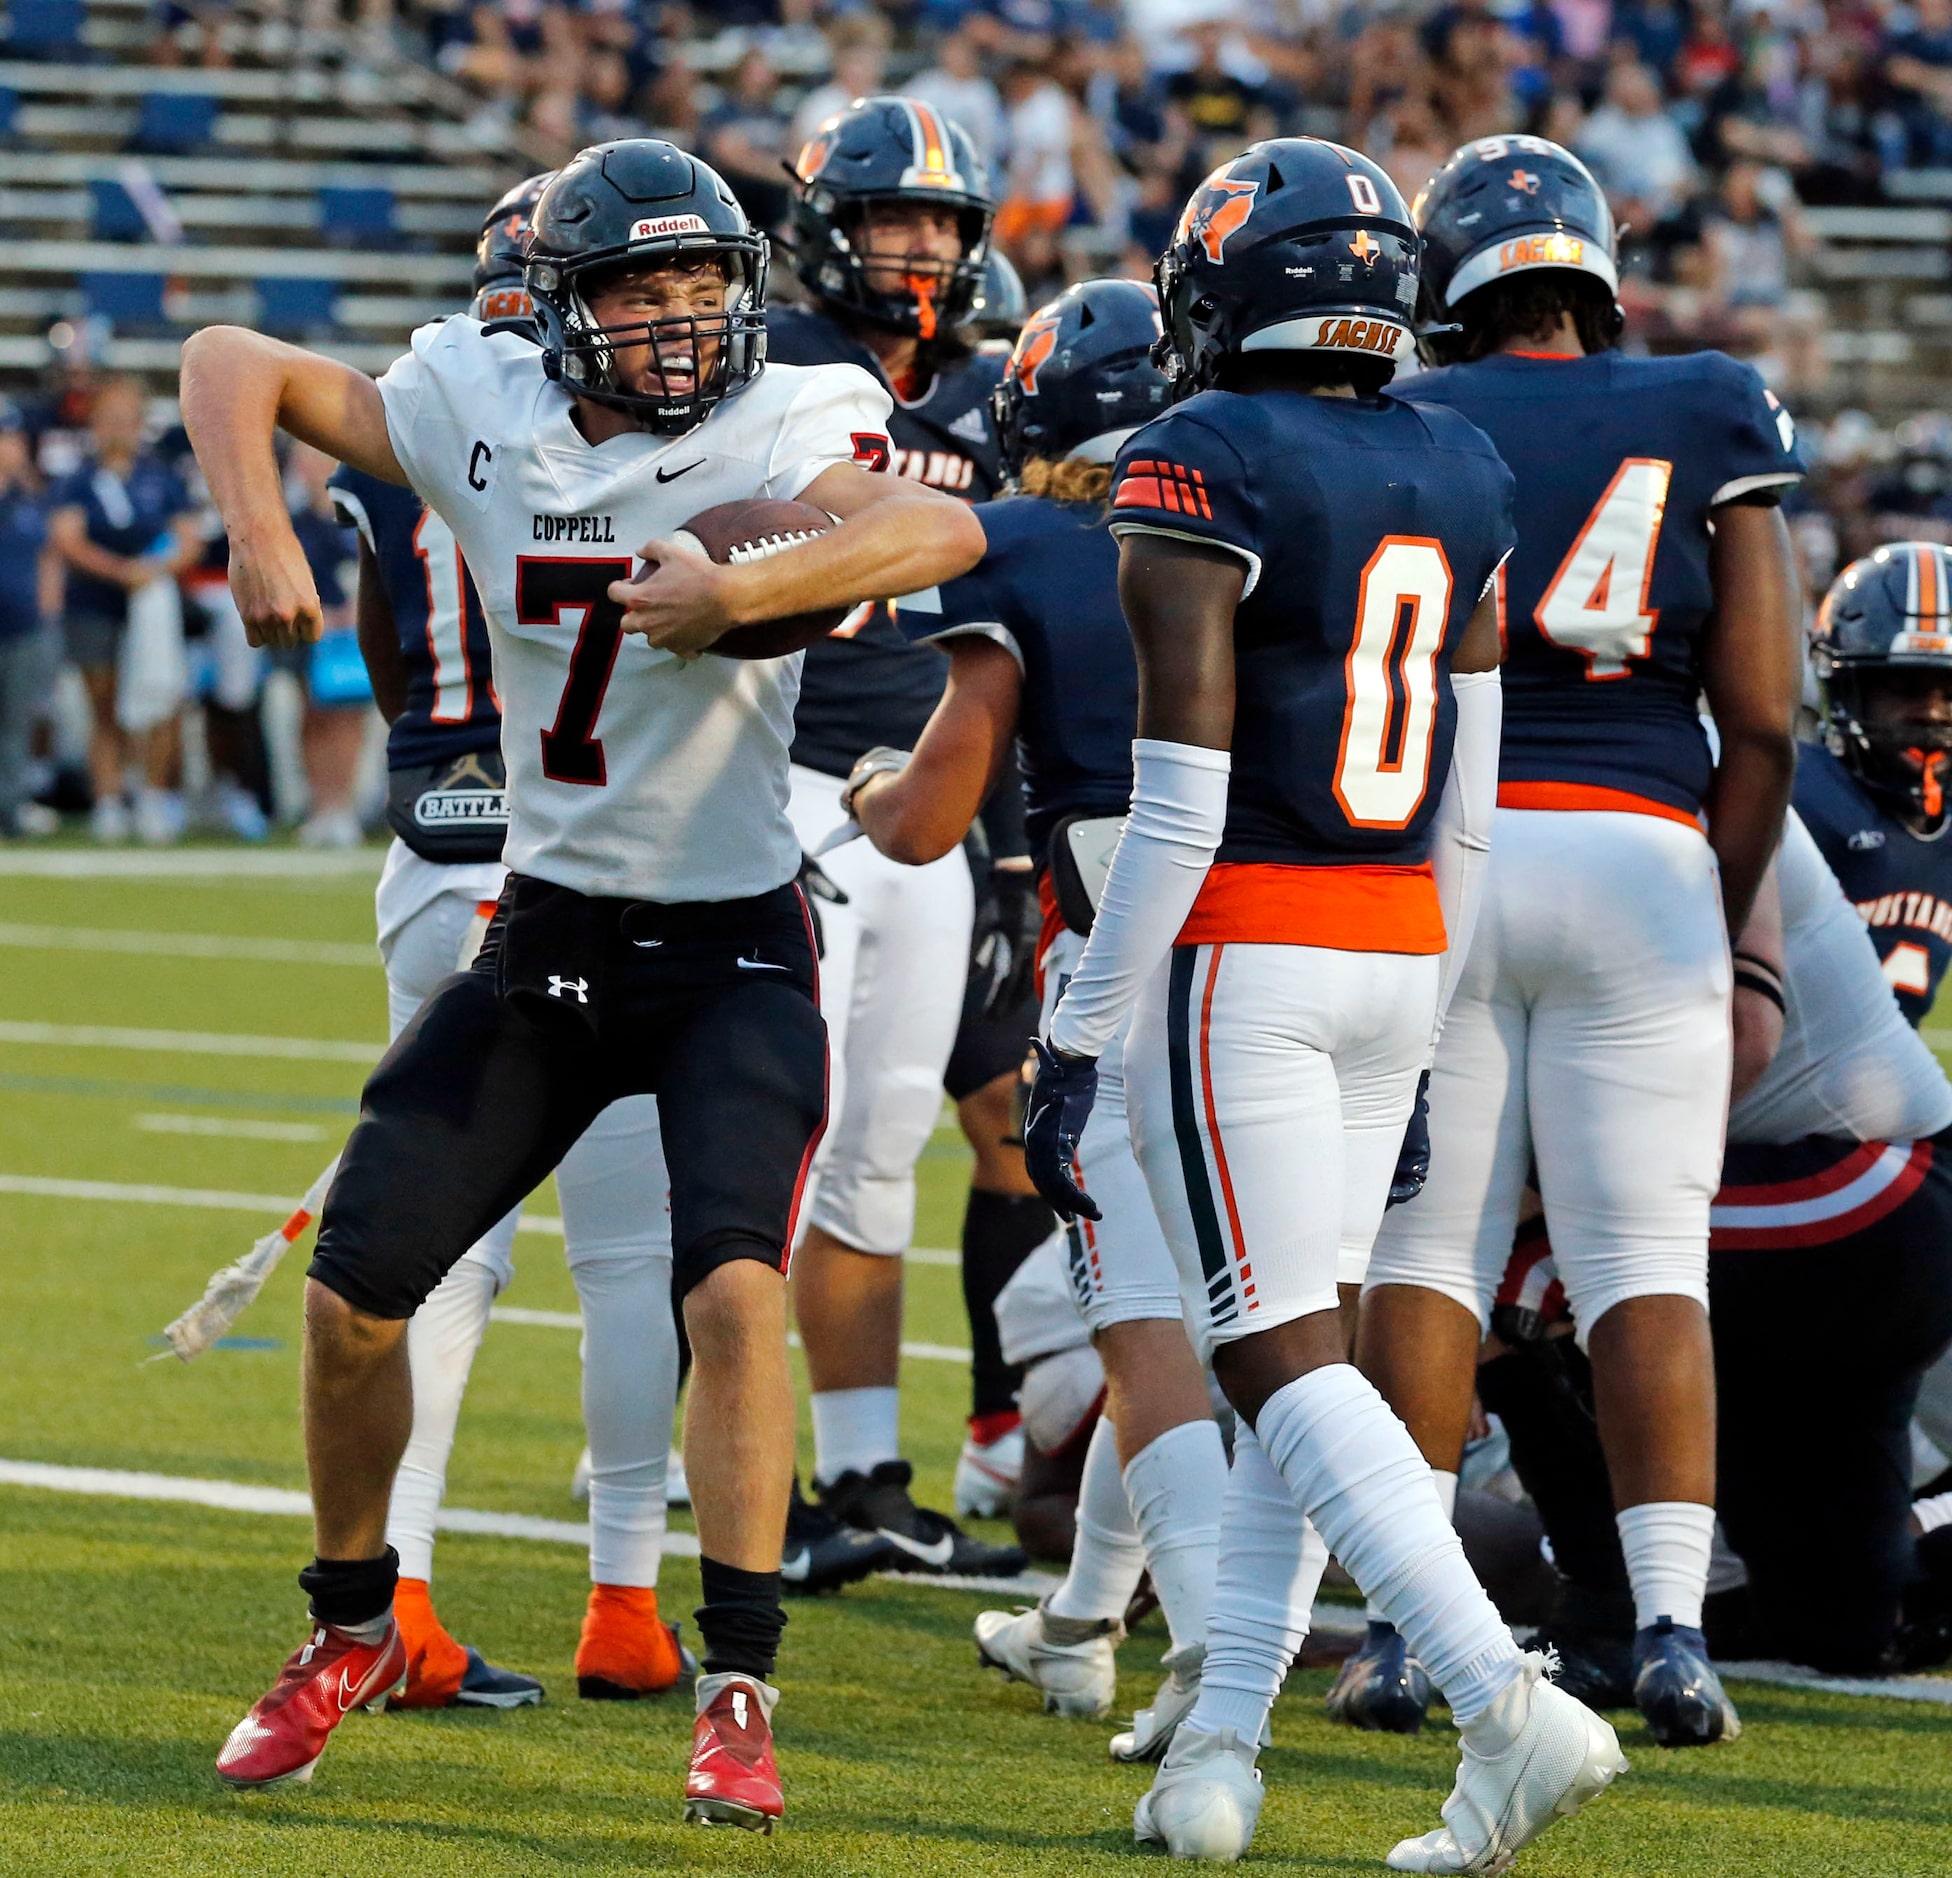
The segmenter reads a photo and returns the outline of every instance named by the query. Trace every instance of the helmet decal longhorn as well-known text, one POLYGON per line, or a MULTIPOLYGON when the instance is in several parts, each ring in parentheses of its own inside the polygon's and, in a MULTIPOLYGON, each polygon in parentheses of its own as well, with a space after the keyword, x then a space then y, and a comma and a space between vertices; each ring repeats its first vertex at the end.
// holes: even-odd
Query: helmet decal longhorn
POLYGON ((1028 323, 1021 333, 1009 367, 1009 374, 1021 387, 1025 396, 1036 396, 1038 390, 1037 379, 1039 371, 1056 349, 1060 323, 1058 318, 1042 313, 1028 323))
POLYGON ((1223 265, 1225 244, 1250 218, 1260 184, 1258 179, 1233 177, 1216 170, 1189 202, 1174 237, 1177 242, 1198 239, 1209 261, 1223 265))

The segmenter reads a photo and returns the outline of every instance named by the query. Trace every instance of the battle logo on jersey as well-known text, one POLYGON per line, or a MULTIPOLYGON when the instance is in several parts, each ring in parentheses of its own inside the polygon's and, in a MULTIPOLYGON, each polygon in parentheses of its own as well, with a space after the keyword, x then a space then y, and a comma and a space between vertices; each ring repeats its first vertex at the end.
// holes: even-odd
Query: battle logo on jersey
POLYGON ((1198 239, 1209 261, 1223 265, 1225 244, 1249 220, 1260 185, 1258 179, 1230 177, 1223 168, 1212 173, 1190 199, 1175 233, 1175 243, 1198 239))

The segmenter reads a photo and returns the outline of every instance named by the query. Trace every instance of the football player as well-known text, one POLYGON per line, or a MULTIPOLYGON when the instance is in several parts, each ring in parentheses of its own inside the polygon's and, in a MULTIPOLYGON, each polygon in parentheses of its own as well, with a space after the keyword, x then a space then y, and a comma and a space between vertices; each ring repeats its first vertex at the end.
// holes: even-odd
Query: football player
MULTIPOLYGON (((1446 366, 1412 380, 1403 395, 1421 410, 1453 409, 1485 429, 1517 479, 1518 544, 1497 593, 1509 653, 1498 800, 1480 924, 1439 1044, 1429 1092, 1430 1184, 1382 1226, 1364 1293, 1358 1359, 1444 1475, 1459 1465, 1480 1341, 1513 1243, 1521 1194, 1534 1159, 1561 1275, 1591 1362, 1637 1616, 1637 1702, 1663 1745, 1705 1744, 1734 1733, 1737 1719, 1708 1662, 1699 1628, 1714 1519, 1714 1358, 1707 1319, 1707 1246, 1728 1081, 1729 933, 1740 930, 1777 840, 1793 771, 1799 598, 1779 497, 1803 473, 1791 423, 1752 369, 1715 353, 1649 360, 1620 355, 1613 230, 1603 194, 1576 157, 1540 138, 1511 136, 1463 145, 1419 197, 1425 316, 1446 366), (1720 762, 1711 759, 1696 702, 1704 687, 1721 735, 1720 762)), ((1358 1726, 1401 1725, 1392 1689, 1418 1696, 1406 1642, 1379 1621, 1340 1694, 1367 1687, 1384 1700, 1338 1703, 1358 1726)))
POLYGON ((1099 1208, 1068 1172, 1092 1107, 1099 1058, 1130 1011, 1124 1068, 1133 1142, 1215 1373, 1239 1417, 1200 1692, 1135 1815, 1136 1836, 1182 1857, 1238 1858, 1250 1843, 1263 1796, 1255 1759, 1270 1706, 1305 1634, 1327 1546, 1411 1642, 1451 1701, 1464 1759, 1440 1828, 1394 1847, 1391 1866, 1416 1871, 1502 1870, 1521 1846, 1604 1789, 1624 1766, 1612 1729, 1545 1680, 1546 1659, 1522 1653, 1472 1573, 1423 1457, 1377 1391, 1349 1361, 1338 1288, 1359 1282, 1393 1179, 1441 1005, 1448 934, 1467 931, 1473 869, 1432 864, 1435 845, 1480 838, 1494 786, 1499 648, 1493 578, 1511 546, 1511 478, 1485 436, 1453 411, 1383 395, 1411 341, 1420 241, 1386 171, 1325 140, 1257 143, 1199 186, 1156 269, 1166 360, 1181 402, 1122 446, 1115 468, 1111 531, 1120 538, 1119 590, 1141 675, 1132 802, 1082 956, 1047 1025, 1025 1130, 1027 1164, 1058 1210, 1093 1218, 1099 1208))
MULTIPOLYGON (((1032 1019, 1021 1013, 1006 1058, 980 1034, 950 1063, 962 1018, 974 909, 971 867, 961 852, 945 852, 923 868, 901 868, 861 841, 820 854, 845 903, 824 906, 823 1001, 833 1048, 833 1117, 807 1201, 807 1224, 794 1259, 794 1301, 811 1380, 818 1507, 794 1503, 792 1545, 815 1541, 833 1517, 880 1534, 908 1569, 991 1574, 1022 1569, 1022 1552, 981 1542, 912 1500, 897 1429, 902 1259, 913 1235, 916 1162, 934 1126, 947 1073, 978 1157, 964 1233, 965 1282, 989 1347, 992 1298, 1024 1255, 1052 1230, 1048 1209, 1027 1188, 1010 1136, 1012 1082, 1032 1019)), ((987 174, 966 133, 919 100, 876 96, 856 101, 821 125, 798 158, 793 214, 793 265, 813 304, 779 311, 769 323, 769 357, 798 365, 848 362, 885 386, 893 407, 887 468, 904 478, 981 503, 1002 480, 987 405, 1001 362, 970 351, 960 334, 985 280, 993 206, 987 174)), ((839 794, 864 750, 911 747, 943 690, 945 660, 904 640, 886 604, 867 608, 808 651, 795 722, 790 812, 805 849, 815 853, 845 820, 839 794)), ((1007 1379, 985 1390, 964 1462, 996 1462, 1015 1425, 1007 1379)))
MULTIPOLYGON (((389 728, 389 820, 395 831, 375 899, 394 1037, 449 973, 470 961, 507 876, 500 859, 507 820, 500 720, 481 605, 448 525, 409 491, 359 470, 340 469, 332 485, 340 509, 361 533, 358 613, 362 650, 389 728)), ((584 1410, 591 1443, 591 1589, 575 1663, 580 1693, 588 1699, 628 1699, 672 1688, 686 1669, 683 1654, 658 1612, 655 1589, 665 1528, 665 1480, 677 1371, 666 1188, 653 1098, 636 1095, 610 1107, 558 1167, 568 1258, 584 1314, 584 1410)), ((409 1661, 399 1706, 512 1705, 541 1700, 541 1684, 488 1665, 449 1636, 433 1609, 430 1586, 435 1527, 463 1394, 495 1298, 510 1280, 518 1208, 465 1253, 410 1322, 407 1337, 415 1420, 390 1496, 386 1539, 402 1560, 394 1607, 409 1661)), ((486 323, 530 318, 522 258, 534 206, 550 174, 517 184, 491 210, 478 243, 471 316, 486 323)))
POLYGON ((886 395, 862 372, 764 368, 766 246, 719 175, 667 142, 628 139, 579 152, 538 201, 526 273, 540 339, 458 318, 424 328, 379 385, 335 361, 237 329, 207 329, 185 345, 184 421, 233 544, 232 585, 252 634, 282 644, 316 636, 318 607, 280 503, 271 438, 281 425, 356 468, 412 488, 449 526, 480 594, 503 713, 511 876, 474 968, 446 979, 380 1062, 325 1206, 307 1293, 306 1432, 317 1536, 310 1636, 222 1750, 223 1777, 247 1787, 308 1776, 342 1713, 395 1687, 406 1659, 391 1609, 398 1563, 383 1537, 389 1489, 411 1420, 405 1324, 463 1252, 540 1182, 613 1099, 655 1093, 668 1166, 674 1270, 694 1358, 686 1453, 701 1547, 703 1657, 686 1816, 769 1831, 784 1810, 770 1732, 793 1426, 783 1282, 798 1195, 825 1117, 825 1052, 809 917, 795 881, 802 853, 783 808, 797 646, 861 600, 954 577, 981 556, 982 530, 962 504, 867 467, 885 450, 886 395), (727 501, 804 498, 838 520, 817 538, 764 559, 722 566, 669 540, 691 514, 727 501))
MULTIPOLYGON (((1131 792, 1131 730, 1137 718, 1138 676, 1117 595, 1118 548, 1109 531, 1112 458, 1136 428, 1165 410, 1167 382, 1150 357, 1160 326, 1151 288, 1107 279, 1073 287, 1028 321, 995 399, 1005 466, 1023 490, 984 509, 988 551, 976 571, 900 608, 902 631, 948 652, 949 687, 904 765, 864 759, 844 801, 881 851, 912 865, 955 850, 1018 743, 1026 780, 1026 811, 1048 925, 1041 965, 1046 998, 1053 1004, 1072 974, 1092 923, 1092 899, 1131 792)), ((1227 1464, 1203 1375, 1185 1334, 1178 1277, 1131 1150, 1118 1036, 1099 1058, 1099 1099, 1079 1151, 1083 1179, 1106 1220, 1074 1219, 1068 1228, 1071 1287, 1103 1365, 1108 1400, 1087 1452, 1075 1544, 1066 1580, 1031 1611, 981 1613, 974 1628, 982 1660, 1039 1689, 1052 1713, 1104 1715, 1114 1699, 1116 1641, 1141 1570, 1149 1570, 1171 1631, 1167 1686, 1112 1748, 1115 1759, 1158 1759, 1198 1692, 1227 1464)))
POLYGON ((1901 541, 1847 566, 1828 592, 1812 633, 1812 649, 1824 706, 1824 744, 1800 750, 1794 793, 1796 810, 1867 925, 1898 1003, 1915 1026, 1927 1015, 1952 954, 1952 846, 1948 846, 1947 761, 1952 755, 1952 554, 1942 543, 1901 541))

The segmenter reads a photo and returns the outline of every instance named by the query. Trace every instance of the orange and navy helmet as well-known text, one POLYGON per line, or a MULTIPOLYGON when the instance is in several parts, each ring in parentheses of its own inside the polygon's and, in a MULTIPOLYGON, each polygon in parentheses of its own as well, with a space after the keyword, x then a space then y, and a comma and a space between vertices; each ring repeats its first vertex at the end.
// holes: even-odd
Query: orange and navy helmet
POLYGON ((1460 306, 1472 293, 1513 276, 1542 269, 1567 270, 1597 279, 1610 297, 1618 292, 1615 228, 1603 190, 1584 164, 1562 145, 1540 137, 1516 134, 1476 139, 1459 147, 1417 196, 1412 214, 1424 241, 1423 320, 1434 323, 1458 320, 1460 306))
POLYGON ((1907 541, 1887 545, 1845 567, 1824 598, 1811 633, 1812 660, 1822 697, 1828 742, 1840 759, 1872 789, 1900 797, 1932 823, 1945 815, 1947 787, 1952 787, 1952 724, 1928 724, 1902 712, 1880 708, 1886 698, 1901 694, 1909 674, 1926 674, 1939 683, 1952 684, 1952 549, 1935 542, 1907 541))
POLYGON ((1166 410, 1169 386, 1151 356, 1162 329, 1155 294, 1149 286, 1125 279, 1101 279, 1075 284, 1035 313, 1024 325, 1002 380, 991 393, 991 408, 1005 474, 1016 479, 1029 458, 1061 459, 1096 443, 1093 459, 1110 464, 1122 439, 1166 410))
POLYGON ((508 190, 489 211, 478 240, 473 278, 474 297, 469 313, 482 322, 532 319, 533 310, 524 275, 533 209, 556 172, 552 171, 529 177, 508 190))
POLYGON ((1333 353, 1383 370, 1365 375, 1385 383, 1397 364, 1411 356, 1421 246, 1402 195, 1385 170, 1357 152, 1321 138, 1285 138, 1259 142, 1210 173, 1188 200, 1171 242, 1154 267, 1164 334, 1158 356, 1179 397, 1212 385, 1226 356, 1261 351, 1333 353))
POLYGON ((794 269, 815 302, 886 329, 930 339, 948 334, 969 319, 984 283, 995 204, 987 171, 966 131, 926 102, 896 95, 858 99, 822 123, 796 159, 792 231, 794 269), (898 287, 873 284, 861 246, 862 211, 871 203, 925 203, 952 211, 961 236, 961 255, 953 261, 912 261, 898 287))

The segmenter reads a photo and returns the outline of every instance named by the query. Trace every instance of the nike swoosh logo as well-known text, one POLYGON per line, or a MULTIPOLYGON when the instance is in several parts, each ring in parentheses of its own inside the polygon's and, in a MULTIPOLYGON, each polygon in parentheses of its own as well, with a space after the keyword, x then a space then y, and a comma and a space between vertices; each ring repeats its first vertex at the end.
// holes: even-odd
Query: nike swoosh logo
POLYGON ((652 949, 662 946, 664 942, 660 939, 634 939, 630 942, 639 949, 652 949))
POLYGON ((788 968, 783 965, 740 957, 735 962, 740 969, 757 970, 786 971, 788 968))
MULTIPOLYGON (((346 1670, 342 1667, 339 1678, 338 1699, 341 1714, 349 1712, 359 1703, 360 1697, 354 1685, 349 1682, 346 1670)), ((363 1678, 360 1686, 364 1685, 363 1678)))
POLYGON ((790 1582, 801 1582, 808 1576, 811 1564, 811 1549, 804 1547, 789 1557, 783 1558, 780 1569, 782 1578, 790 1582))
POLYGON ((705 459, 699 459, 681 468, 668 472, 660 467, 655 472, 657 483, 664 484, 675 479, 702 465, 705 459))
POLYGON ((946 1533, 936 1542, 924 1544, 887 1528, 877 1528, 884 1538, 920 1562, 934 1568, 946 1567, 952 1561, 954 1549, 954 1536, 946 1533))

